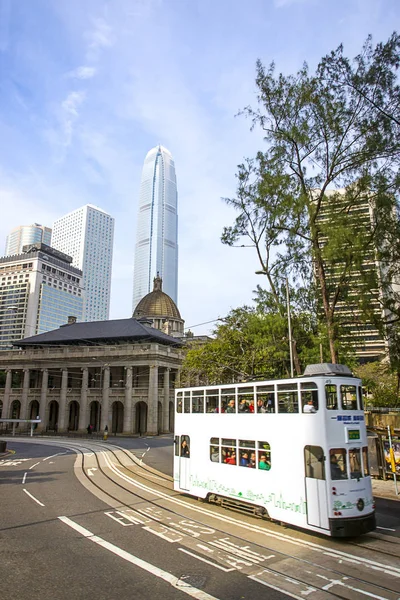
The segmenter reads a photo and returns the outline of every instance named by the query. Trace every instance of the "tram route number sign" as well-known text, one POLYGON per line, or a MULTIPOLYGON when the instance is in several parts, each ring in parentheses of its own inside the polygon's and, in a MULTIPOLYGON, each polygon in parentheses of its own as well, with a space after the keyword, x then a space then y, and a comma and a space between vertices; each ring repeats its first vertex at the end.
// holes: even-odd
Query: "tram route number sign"
POLYGON ((358 429, 353 429, 355 430, 349 429, 347 430, 348 440, 349 441, 353 441, 360 440, 360 430, 358 429))

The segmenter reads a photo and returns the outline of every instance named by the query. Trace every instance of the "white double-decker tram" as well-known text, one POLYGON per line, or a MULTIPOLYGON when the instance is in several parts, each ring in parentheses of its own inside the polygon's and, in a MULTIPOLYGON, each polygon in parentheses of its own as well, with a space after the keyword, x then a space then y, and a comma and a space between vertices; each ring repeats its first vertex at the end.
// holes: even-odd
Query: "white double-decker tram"
POLYGON ((303 377, 291 379, 176 389, 175 399, 175 432, 174 489, 211 501, 242 506, 271 519, 332 536, 355 536, 375 529, 375 515, 368 461, 366 428, 364 418, 361 383, 346 366, 325 364, 307 366, 303 377))

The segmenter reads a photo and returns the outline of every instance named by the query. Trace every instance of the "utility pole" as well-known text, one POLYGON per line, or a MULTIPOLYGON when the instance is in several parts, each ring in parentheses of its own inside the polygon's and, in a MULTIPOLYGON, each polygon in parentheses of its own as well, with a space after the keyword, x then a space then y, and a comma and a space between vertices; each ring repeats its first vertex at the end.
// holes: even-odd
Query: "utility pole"
POLYGON ((293 358, 293 344, 292 340, 291 323, 290 306, 289 289, 288 278, 286 278, 286 284, 287 304, 288 326, 289 341, 290 359, 290 365, 291 375, 292 379, 294 377, 293 358))

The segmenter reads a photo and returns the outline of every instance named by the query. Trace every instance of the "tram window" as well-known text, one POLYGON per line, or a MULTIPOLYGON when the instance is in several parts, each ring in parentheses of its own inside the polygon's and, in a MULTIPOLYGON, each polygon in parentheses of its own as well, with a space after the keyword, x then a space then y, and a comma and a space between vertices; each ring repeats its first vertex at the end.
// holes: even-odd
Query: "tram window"
POLYGON ((312 413, 316 412, 318 409, 318 390, 315 383, 311 382, 306 383, 301 383, 301 400, 302 408, 303 412, 312 413))
POLYGON ((297 389, 293 390, 293 384, 282 384, 277 386, 278 394, 278 413, 298 413, 299 408, 298 397, 298 393, 297 389))
POLYGON ((363 468, 364 476, 366 477, 370 475, 369 465, 368 454, 368 447, 364 447, 362 448, 363 460, 363 468))
POLYGON ((236 408, 235 389, 221 389, 221 412, 226 413, 236 413, 236 408))
POLYGON ((340 385, 341 393, 341 402, 342 410, 357 410, 357 405, 356 386, 352 385, 340 385))
POLYGON ((176 409, 177 413, 182 413, 182 392, 178 392, 177 395, 176 405, 176 409))
POLYGON ((238 388, 238 412, 243 413, 254 413, 254 395, 253 388, 247 388, 238 388))
POLYGON ((353 448, 349 450, 349 454, 350 476, 351 479, 359 479, 363 477, 361 465, 361 454, 359 448, 353 448))
POLYGON ((195 413, 203 413, 204 411, 204 391, 202 390, 197 390, 192 392, 192 412, 195 413))
POLYGON ((180 436, 176 435, 174 440, 175 450, 175 456, 179 456, 180 454, 179 437, 180 436))
POLYGON ((257 413, 275 412, 275 397, 273 384, 268 386, 260 386, 256 388, 256 401, 257 413))
POLYGON ((227 464, 233 465, 237 465, 236 443, 236 439, 229 439, 223 438, 222 441, 221 454, 222 452, 222 461, 227 464))
POLYGON ((239 440, 239 448, 254 449, 255 447, 255 441, 247 440, 239 440))
POLYGON ((218 394, 219 393, 214 390, 206 390, 206 412, 209 413, 215 413, 219 412, 219 399, 218 394))
POLYGON ((357 386, 358 395, 359 407, 360 410, 364 410, 363 395, 362 388, 361 386, 357 386))
POLYGON ((263 470, 269 471, 271 468, 271 457, 270 444, 267 442, 258 442, 258 469, 263 470))
POLYGON ((328 384, 325 386, 326 402, 326 406, 328 410, 338 410, 338 405, 337 386, 328 384))
POLYGON ((213 462, 220 462, 220 442, 219 438, 214 437, 210 439, 210 460, 213 462))
POLYGON ((190 391, 185 391, 184 394, 184 413, 190 413, 190 391))
POLYGON ((325 462, 323 450, 321 447, 308 445, 304 449, 305 471, 307 478, 319 479, 320 480, 325 480, 325 462))
POLYGON ((346 449, 335 448, 330 450, 330 469, 331 479, 334 480, 347 479, 346 449))
POLYGON ((181 457, 188 458, 190 457, 190 437, 187 435, 183 435, 181 436, 180 455, 181 457))

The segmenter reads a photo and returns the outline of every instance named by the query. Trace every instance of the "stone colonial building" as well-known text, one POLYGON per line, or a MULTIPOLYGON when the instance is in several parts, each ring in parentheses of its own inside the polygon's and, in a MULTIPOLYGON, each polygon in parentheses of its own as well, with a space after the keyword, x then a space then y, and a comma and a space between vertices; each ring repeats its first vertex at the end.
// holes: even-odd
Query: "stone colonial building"
MULTIPOLYGON (((181 340, 150 326, 147 319, 131 318, 111 321, 78 323, 73 320, 59 329, 18 341, 19 350, 0 352, 0 370, 2 374, 0 392, 0 412, 2 418, 32 419, 40 415, 41 421, 37 431, 84 432, 90 423, 95 431, 103 431, 107 425, 110 433, 131 434, 145 433, 153 435, 173 430, 174 387, 179 376, 182 360, 181 340)), ((174 313, 178 310, 172 300, 167 296, 174 313)), ((173 315, 165 314, 164 302, 162 319, 173 315)), ((149 316, 153 322, 154 314, 149 316)))

